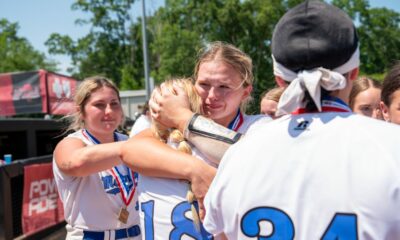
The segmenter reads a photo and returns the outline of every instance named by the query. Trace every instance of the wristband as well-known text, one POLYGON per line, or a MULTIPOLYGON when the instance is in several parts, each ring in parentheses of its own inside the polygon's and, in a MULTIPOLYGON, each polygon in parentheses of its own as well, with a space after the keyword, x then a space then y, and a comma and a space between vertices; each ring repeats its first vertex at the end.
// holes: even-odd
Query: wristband
POLYGON ((192 134, 202 136, 208 138, 213 139, 224 142, 229 144, 233 144, 237 142, 240 138, 241 134, 229 129, 222 126, 209 119, 202 116, 196 113, 192 117, 184 131, 184 137, 190 142, 192 134))

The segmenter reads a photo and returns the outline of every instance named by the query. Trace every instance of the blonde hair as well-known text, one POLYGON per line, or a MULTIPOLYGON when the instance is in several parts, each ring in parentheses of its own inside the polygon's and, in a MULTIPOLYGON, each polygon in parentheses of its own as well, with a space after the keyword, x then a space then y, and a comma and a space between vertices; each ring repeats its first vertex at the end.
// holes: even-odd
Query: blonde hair
POLYGON ((353 84, 352 89, 349 96, 349 105, 352 110, 354 110, 355 100, 355 99, 357 96, 359 94, 364 91, 365 91, 370 88, 382 89, 382 84, 378 81, 374 79, 370 78, 366 76, 362 76, 353 82, 353 84))
MULTIPOLYGON (((200 50, 197 62, 195 67, 194 74, 194 80, 197 81, 198 75, 199 70, 202 63, 217 60, 221 61, 233 67, 240 75, 243 82, 242 87, 246 88, 245 87, 253 85, 254 78, 253 73, 253 66, 251 58, 246 54, 238 48, 231 44, 226 43, 219 41, 209 43, 206 47, 205 47, 200 50)), ((248 104, 252 100, 250 95, 246 100, 242 101, 240 108, 244 112, 248 104)))
MULTIPOLYGON (((81 117, 85 115, 84 109, 86 104, 90 98, 93 92, 94 92, 101 88, 106 87, 114 90, 118 97, 120 103, 120 98, 119 91, 115 84, 110 80, 104 77, 100 76, 93 76, 85 79, 80 83, 74 96, 74 102, 77 109, 74 113, 65 117, 70 123, 68 127, 64 132, 68 132, 72 130, 76 131, 84 127, 84 123, 81 117)), ((122 117, 123 121, 119 124, 122 126, 124 122, 124 117, 122 117)), ((124 115, 122 109, 122 115, 124 115)))
MULTIPOLYGON (((174 93, 174 86, 180 87, 187 93, 189 100, 190 110, 195 113, 202 113, 202 109, 201 105, 202 101, 199 95, 198 95, 190 78, 175 78, 166 80, 163 84, 167 89, 174 93)), ((165 142, 169 139, 173 142, 178 144, 178 150, 187 153, 192 154, 191 147, 188 142, 186 142, 184 138, 183 133, 176 129, 168 129, 164 127, 159 123, 153 119, 152 124, 152 130, 155 136, 162 141, 165 142)))
MULTIPOLYGON (((189 99, 190 109, 192 112, 202 114, 202 101, 200 97, 197 93, 193 83, 192 79, 188 78, 174 78, 167 80, 162 84, 170 91, 175 93, 174 86, 180 87, 186 92, 189 99)), ((168 129, 164 127, 155 120, 153 118, 151 128, 156 137, 165 143, 168 139, 172 142, 178 144, 177 149, 182 152, 189 154, 192 154, 192 149, 189 143, 185 139, 183 133, 177 129, 168 129)), ((195 228, 200 232, 200 220, 197 211, 194 206, 195 197, 191 189, 191 185, 189 185, 186 198, 191 205, 191 210, 193 218, 195 228)))
POLYGON ((261 96, 261 102, 264 99, 271 100, 277 102, 279 102, 279 100, 285 89, 286 88, 280 87, 276 87, 271 89, 270 89, 264 92, 261 96))

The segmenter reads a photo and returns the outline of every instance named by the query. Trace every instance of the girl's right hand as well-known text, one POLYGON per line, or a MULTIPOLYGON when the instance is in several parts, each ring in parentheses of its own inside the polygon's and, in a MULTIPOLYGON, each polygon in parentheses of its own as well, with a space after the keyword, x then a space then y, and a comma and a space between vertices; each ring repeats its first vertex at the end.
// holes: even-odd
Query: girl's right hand
POLYGON ((154 89, 151 97, 149 101, 149 106, 152 119, 156 120, 163 125, 170 128, 176 128, 183 132, 185 127, 192 117, 193 113, 190 109, 190 105, 189 101, 188 96, 185 91, 178 86, 174 86, 173 91, 172 92, 161 84, 161 86, 154 89))

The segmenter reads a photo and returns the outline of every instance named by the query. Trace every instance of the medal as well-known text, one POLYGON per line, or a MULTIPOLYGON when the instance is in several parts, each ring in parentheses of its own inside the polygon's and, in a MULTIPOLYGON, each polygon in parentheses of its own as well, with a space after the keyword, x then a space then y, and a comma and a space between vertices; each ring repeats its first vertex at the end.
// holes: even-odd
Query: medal
POLYGON ((118 217, 118 220, 123 223, 126 224, 129 216, 129 212, 126 207, 122 207, 120 210, 118 217))
MULTIPOLYGON (((110 170, 113 177, 115 179, 121 194, 121 197, 125 207, 121 207, 121 208, 118 214, 118 220, 123 223, 127 224, 129 217, 129 212, 127 208, 131 202, 135 193, 136 188, 137 184, 135 177, 132 171, 126 166, 127 177, 122 174, 116 165, 110 170), (130 186, 130 178, 132 181, 134 185, 130 186)), ((98 144, 102 143, 98 140, 85 129, 83 129, 82 132, 83 136, 94 144, 98 144)), ((114 141, 119 141, 118 137, 116 133, 114 133, 114 141)))
POLYGON ((132 179, 133 183, 133 187, 131 189, 128 185, 128 182, 125 182, 123 175, 120 172, 117 167, 113 167, 111 170, 112 175, 115 179, 120 190, 122 200, 125 205, 125 207, 121 207, 121 208, 118 215, 118 220, 123 223, 126 224, 128 221, 129 216, 129 212, 127 209, 133 198, 136 188, 137 182, 136 184, 134 173, 133 175, 131 171, 127 166, 127 170, 128 174, 127 179, 132 179))

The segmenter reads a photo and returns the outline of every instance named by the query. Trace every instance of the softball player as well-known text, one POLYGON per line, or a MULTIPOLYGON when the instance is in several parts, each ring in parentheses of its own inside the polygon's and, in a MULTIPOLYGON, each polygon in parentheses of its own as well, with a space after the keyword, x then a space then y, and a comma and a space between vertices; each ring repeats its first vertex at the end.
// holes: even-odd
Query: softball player
POLYGON ((137 212, 136 175, 128 167, 122 164, 119 157, 120 141, 127 140, 127 136, 114 132, 121 123, 122 125, 123 113, 120 103, 118 90, 109 79, 101 77, 93 77, 84 80, 80 85, 75 96, 75 102, 79 111, 72 118, 70 129, 76 131, 62 140, 57 146, 54 153, 53 167, 54 177, 64 208, 64 215, 66 222, 67 235, 66 239, 90 239, 94 240, 113 239, 141 239, 138 210, 137 212))
MULTIPOLYGON (((192 169, 190 161, 198 160, 195 156, 214 166, 218 166, 218 159, 226 146, 238 140, 241 134, 233 131, 244 133, 254 123, 266 119, 271 120, 263 116, 246 116, 239 107, 248 99, 252 86, 251 59, 238 49, 228 44, 217 42, 207 47, 197 63, 195 88, 201 99, 202 109, 207 116, 216 122, 209 120, 197 114, 193 115, 193 111, 188 108, 189 98, 186 92, 177 86, 172 90, 161 87, 162 94, 155 96, 155 102, 150 101, 155 118, 163 125, 180 130, 191 143, 195 143, 196 148, 192 148, 192 155, 189 159, 186 154, 177 154, 168 147, 162 146, 159 140, 150 144, 143 144, 144 139, 135 137, 125 144, 122 153, 122 160, 134 168, 139 161, 145 159, 151 164, 155 158, 160 158, 167 162, 185 157, 186 165, 182 165, 183 161, 179 162, 180 172, 187 172, 187 168, 192 169), (185 119, 185 127, 175 123, 171 123, 171 117, 178 121, 185 119), (183 110, 188 110, 189 120, 184 118, 184 114, 171 111, 183 110), (212 142, 212 148, 207 144, 207 140, 212 142)), ((144 239, 204 239, 213 238, 201 228, 197 229, 194 223, 190 204, 186 199, 188 184, 184 182, 162 178, 157 178, 140 175, 138 186, 142 232, 144 239)), ((173 169, 174 166, 166 166, 173 169)))
POLYGON ((398 108, 400 101, 400 62, 390 69, 385 77, 382 88, 381 99, 380 107, 381 107, 383 117, 385 121, 390 122, 396 124, 400 124, 400 113, 398 108))
MULTIPOLYGON (((190 194, 189 182, 178 180, 151 177, 140 175, 140 180, 138 185, 138 189, 140 209, 140 221, 144 239, 213 239, 212 235, 206 232, 199 221, 197 214, 188 198, 188 190, 190 194)), ((155 121, 153 121, 153 130, 158 138, 166 142, 172 147, 179 150, 190 154, 207 162, 207 163, 216 167, 217 165, 209 160, 201 153, 184 140, 183 134, 178 130, 165 129, 155 121)), ((163 87, 173 91, 173 85, 178 86, 187 93, 190 102, 190 109, 195 113, 201 113, 201 99, 197 94, 193 84, 188 79, 172 79, 163 83, 163 87)), ((247 128, 253 121, 260 118, 238 114, 232 122, 235 130, 240 132, 247 128)), ((196 202, 192 203, 197 207, 196 202)))
POLYGON ((346 103, 352 86, 352 81, 357 78, 359 62, 358 40, 352 20, 340 9, 320 1, 306 1, 286 13, 277 24, 272 37, 272 51, 274 62, 274 71, 278 84, 289 83, 278 104, 278 114, 290 114, 262 126, 258 126, 235 145, 231 147, 223 158, 205 199, 206 214, 204 224, 206 230, 214 234, 224 233, 230 239, 400 239, 400 151, 398 145, 400 138, 400 128, 374 119, 353 114, 346 103))

